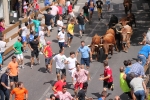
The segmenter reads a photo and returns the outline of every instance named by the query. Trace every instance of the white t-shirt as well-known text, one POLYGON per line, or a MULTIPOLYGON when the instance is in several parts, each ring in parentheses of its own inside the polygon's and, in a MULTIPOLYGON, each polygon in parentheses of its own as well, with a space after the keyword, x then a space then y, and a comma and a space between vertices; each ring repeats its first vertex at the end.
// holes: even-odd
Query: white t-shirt
POLYGON ((66 6, 68 7, 70 5, 70 1, 66 1, 66 6))
POLYGON ((22 36, 25 36, 26 37, 28 33, 28 30, 26 26, 25 26, 21 28, 22 30, 22 36))
POLYGON ((6 48, 6 42, 2 41, 0 41, 0 53, 4 52, 6 48))
POLYGON ((40 40, 45 40, 44 32, 42 31, 40 31, 39 34, 40 40))
POLYGON ((77 59, 75 58, 68 57, 67 59, 68 63, 68 69, 70 69, 75 68, 77 59))
POLYGON ((23 9, 27 9, 28 8, 26 4, 27 4, 25 0, 24 2, 23 7, 23 9))
POLYGON ((66 35, 65 31, 63 34, 61 30, 58 34, 59 38, 58 42, 65 42, 65 33, 66 35))
POLYGON ((58 19, 57 24, 58 26, 59 24, 58 29, 60 32, 62 29, 63 28, 59 26, 63 26, 63 21, 59 20, 58 19))
POLYGON ((64 64, 66 60, 67 59, 65 55, 62 55, 58 54, 54 56, 53 59, 54 60, 56 61, 56 68, 60 69, 64 69, 65 68, 65 64, 64 64))
POLYGON ((58 10, 57 6, 51 6, 52 10, 51 11, 51 15, 56 16, 57 14, 58 11, 59 13, 59 8, 58 10))

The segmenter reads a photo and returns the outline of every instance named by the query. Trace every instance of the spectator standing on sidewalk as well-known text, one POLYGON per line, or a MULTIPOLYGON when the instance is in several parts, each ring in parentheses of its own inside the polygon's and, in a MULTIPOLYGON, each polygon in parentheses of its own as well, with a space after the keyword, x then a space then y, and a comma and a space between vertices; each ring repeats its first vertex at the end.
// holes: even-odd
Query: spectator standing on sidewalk
POLYGON ((18 64, 16 60, 16 56, 12 56, 12 61, 8 64, 8 68, 10 71, 9 75, 10 83, 11 90, 13 89, 14 83, 15 85, 16 86, 17 86, 18 80, 19 69, 18 68, 18 64))
POLYGON ((24 52, 27 53, 26 47, 27 43, 27 39, 29 35, 28 32, 28 27, 27 29, 28 23, 26 22, 24 27, 20 28, 18 32, 20 32, 22 29, 21 38, 22 36, 23 49, 24 52))
POLYGON ((66 71, 65 64, 67 64, 67 58, 64 54, 64 49, 60 49, 59 52, 59 54, 55 55, 51 61, 51 67, 54 60, 56 63, 56 68, 57 80, 60 80, 60 74, 62 71, 62 74, 66 76, 66 71))
POLYGON ((77 53, 76 54, 76 59, 79 53, 81 53, 81 60, 80 60, 82 67, 81 65, 82 69, 83 69, 86 64, 86 66, 87 70, 90 66, 90 61, 92 61, 92 54, 90 48, 87 46, 85 46, 85 42, 83 41, 81 41, 81 45, 78 49, 77 53), (89 55, 90 55, 90 56, 89 57, 89 55))
POLYGON ((3 60, 5 56, 4 57, 4 53, 6 48, 6 42, 4 41, 4 37, 0 37, 0 45, 1 43, 0 48, 0 53, 2 57, 2 66, 3 64, 3 60))
POLYGON ((31 70, 33 67, 34 61, 34 57, 36 57, 38 64, 40 64, 39 55, 39 49, 38 51, 39 45, 38 36, 34 36, 34 40, 30 42, 29 47, 31 51, 31 70))
POLYGON ((103 81, 103 90, 106 91, 107 91, 108 88, 110 90, 111 88, 112 92, 114 88, 113 83, 112 69, 109 67, 108 63, 109 62, 105 60, 103 63, 104 65, 104 74, 101 74, 99 79, 103 81), (104 75, 104 77, 101 76, 104 75))
POLYGON ((65 37, 66 33, 64 28, 61 28, 63 29, 59 32, 57 37, 58 41, 58 42, 60 49, 64 49, 65 45, 65 37))
POLYGON ((10 91, 9 93, 10 87, 8 85, 8 78, 10 71, 9 69, 6 69, 5 73, 1 75, 0 82, 0 92, 1 100, 10 100, 9 99, 10 91), (6 99, 4 99, 4 98, 5 98, 6 99))
POLYGON ((11 92, 10 95, 10 100, 14 99, 12 97, 14 94, 15 96, 15 100, 28 100, 28 91, 25 87, 24 89, 23 82, 18 82, 18 87, 14 88, 11 92))
POLYGON ((70 23, 69 23, 67 28, 68 34, 67 32, 68 42, 67 40, 68 47, 72 47, 70 45, 72 41, 74 34, 74 26, 75 22, 74 19, 71 19, 70 23))
POLYGON ((86 16, 85 18, 82 11, 77 18, 77 24, 79 24, 79 28, 80 38, 82 38, 83 33, 84 35, 85 27, 85 21, 84 23, 85 20, 88 21, 88 19, 86 19, 86 16))
POLYGON ((0 32, 3 32, 5 29, 5 22, 4 18, 0 18, 0 32))
POLYGON ((51 73, 52 71, 52 67, 51 69, 52 65, 51 67, 50 63, 52 59, 52 56, 53 54, 51 46, 50 47, 51 42, 50 41, 47 41, 46 45, 47 44, 44 48, 43 52, 45 56, 45 59, 46 71, 51 73))
POLYGON ((24 68, 23 61, 24 56, 23 55, 22 48, 21 37, 18 37, 18 42, 17 40, 13 46, 14 51, 15 49, 15 54, 18 60, 18 63, 20 68, 24 68))
POLYGON ((57 20, 58 32, 58 33, 63 29, 61 28, 66 28, 66 26, 64 26, 64 24, 62 20, 62 16, 59 16, 59 20, 57 20))

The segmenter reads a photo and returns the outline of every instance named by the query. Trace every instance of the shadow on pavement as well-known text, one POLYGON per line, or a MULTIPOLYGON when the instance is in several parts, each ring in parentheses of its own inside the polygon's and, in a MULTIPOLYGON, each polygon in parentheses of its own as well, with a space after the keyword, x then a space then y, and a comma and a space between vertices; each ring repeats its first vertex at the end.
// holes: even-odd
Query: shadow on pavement
POLYGON ((127 94, 124 93, 120 95, 121 100, 130 100, 127 94))

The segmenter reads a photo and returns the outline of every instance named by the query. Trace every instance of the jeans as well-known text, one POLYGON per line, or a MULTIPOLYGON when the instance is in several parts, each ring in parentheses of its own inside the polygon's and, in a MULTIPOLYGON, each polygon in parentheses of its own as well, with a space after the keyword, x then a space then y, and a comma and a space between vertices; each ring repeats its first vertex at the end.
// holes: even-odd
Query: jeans
POLYGON ((144 67, 146 63, 147 60, 145 56, 143 55, 144 56, 138 55, 138 59, 140 59, 142 63, 141 65, 144 67))
POLYGON ((137 91, 133 94, 135 95, 137 100, 145 100, 145 91, 144 90, 141 90, 137 91))
POLYGON ((9 97, 10 93, 8 89, 4 90, 0 90, 0 95, 1 99, 0 100, 9 100, 9 97))

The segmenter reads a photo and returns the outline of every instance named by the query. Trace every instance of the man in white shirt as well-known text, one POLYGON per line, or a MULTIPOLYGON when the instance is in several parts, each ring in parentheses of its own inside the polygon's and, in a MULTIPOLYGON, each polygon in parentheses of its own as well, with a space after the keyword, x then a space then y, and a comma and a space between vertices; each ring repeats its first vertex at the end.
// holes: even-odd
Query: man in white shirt
POLYGON ((62 20, 62 16, 59 16, 59 20, 57 20, 58 32, 58 33, 63 29, 61 28, 66 28, 64 25, 63 21, 62 20))
MULTIPOLYGON (((65 64, 67 64, 67 58, 64 54, 64 49, 60 49, 59 52, 59 54, 55 55, 51 61, 50 65, 52 66, 54 60, 56 63, 56 70, 57 80, 60 80, 60 73, 61 71, 63 75, 64 74, 66 77, 66 73, 65 64)), ((51 68, 52 68, 52 67, 51 66, 51 68)))
POLYGON ((29 34, 28 33, 28 27, 27 29, 28 23, 26 22, 24 27, 20 28, 18 32, 20 32, 22 29, 22 34, 21 34, 23 46, 23 49, 25 53, 27 52, 26 47, 27 42, 27 38, 29 34))
POLYGON ((40 54, 43 54, 42 51, 44 47, 46 44, 46 40, 44 30, 45 32, 45 30, 42 26, 41 31, 39 31, 39 36, 40 46, 40 50, 41 50, 40 54))
POLYGON ((66 32, 65 32, 64 28, 61 29, 63 30, 59 32, 57 37, 58 41, 58 42, 60 49, 64 49, 65 43, 65 36, 66 32))
MULTIPOLYGON (((76 58, 75 57, 75 52, 70 52, 70 57, 67 58, 67 62, 68 68, 69 73, 72 78, 72 82, 75 82, 73 81, 76 80, 74 76, 73 78, 73 74, 76 70, 76 63, 78 63, 76 58)), ((75 83, 73 83, 73 84, 74 84, 75 83)))

